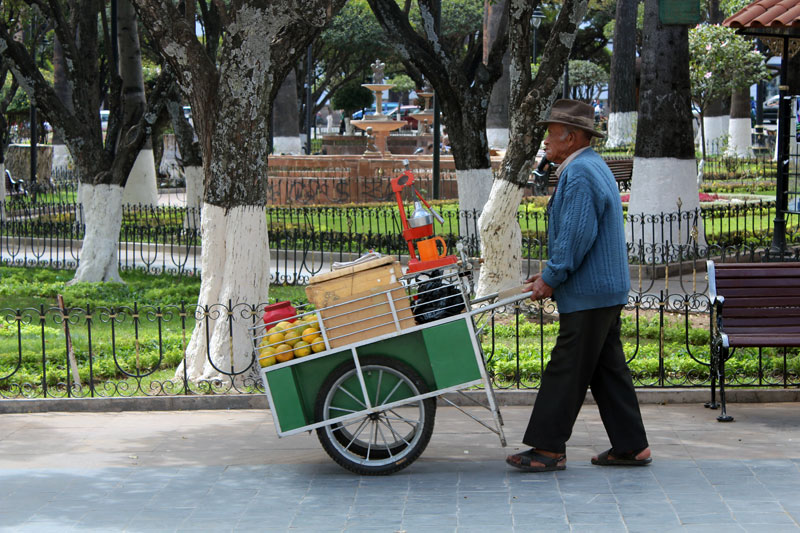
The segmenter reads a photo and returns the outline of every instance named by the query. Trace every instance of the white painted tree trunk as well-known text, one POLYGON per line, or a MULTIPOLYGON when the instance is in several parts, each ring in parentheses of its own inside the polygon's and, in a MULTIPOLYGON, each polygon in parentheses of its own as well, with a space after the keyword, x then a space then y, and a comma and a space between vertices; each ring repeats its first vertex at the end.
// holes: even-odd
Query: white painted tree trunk
POLYGON ((156 181, 155 162, 152 148, 143 148, 139 153, 133 166, 130 172, 124 189, 123 204, 129 204, 153 206, 157 205, 158 201, 158 195, 156 181))
POLYGON ((484 261, 476 290, 476 298, 519 285, 522 280, 521 250, 522 246, 521 231, 516 216, 523 194, 523 188, 504 180, 494 180, 490 194, 478 221, 481 237, 481 256, 484 261))
POLYGON ((481 213, 488 199, 492 189, 493 175, 491 167, 483 169, 456 170, 456 174, 458 186, 459 212, 459 231, 461 237, 473 236, 479 238, 477 231, 477 218, 481 213))
POLYGON ((5 166, 4 162, 0 162, 0 220, 3 220, 5 217, 5 201, 6 193, 5 166))
POLYGON ((85 235, 79 257, 79 266, 74 277, 68 284, 80 282, 121 282, 118 272, 118 264, 117 255, 122 217, 122 202, 123 190, 121 186, 104 184, 95 185, 82 183, 78 192, 79 202, 82 206, 85 223, 85 235))
POLYGON ((187 166, 184 168, 185 188, 185 196, 187 208, 200 208, 202 203, 203 187, 203 179, 204 175, 202 166, 187 166))
POLYGON ((347 117, 345 119, 345 134, 349 136, 354 135, 355 131, 355 127, 354 126, 351 122, 351 118, 347 117))
POLYGON ((638 113, 634 111, 628 112, 614 112, 609 115, 606 148, 614 148, 632 145, 636 139, 636 129, 638 113))
POLYGON ((729 122, 729 137, 728 154, 734 157, 743 158, 752 156, 751 143, 751 122, 750 118, 732 118, 729 122))
POLYGON ((487 136, 487 141, 490 148, 494 149, 503 150, 507 149, 509 140, 509 128, 487 128, 486 132, 487 136))
MULTIPOLYGON (((202 245, 201 266, 203 275, 198 302, 198 319, 186 352, 185 364, 188 377, 191 381, 219 379, 228 384, 231 378, 220 371, 230 374, 246 370, 252 362, 252 343, 248 330, 253 322, 243 313, 249 309, 246 304, 266 303, 268 297, 270 262, 267 225, 263 207, 255 206, 234 207, 227 212, 222 208, 207 203, 202 206, 202 245), (233 335, 231 338, 227 307, 230 300, 233 306, 233 335), (203 306, 209 306, 209 318, 203 317, 203 306)), ((183 379, 183 362, 176 371, 175 379, 183 379)))
POLYGON ((729 115, 719 115, 721 116, 704 117, 705 138, 706 152, 707 155, 714 155, 724 153, 726 148, 728 137, 729 123, 730 119, 729 115))
MULTIPOLYGON (((699 192, 697 182, 697 165, 695 159, 659 158, 635 157, 628 214, 629 218, 634 217, 634 222, 626 224, 626 238, 638 251, 640 243, 650 252, 653 244, 667 243, 671 246, 670 259, 674 260, 677 245, 693 245, 696 238, 698 246, 705 246, 702 218, 694 218, 695 210, 699 209, 699 192), (680 210, 682 214, 681 218, 661 216, 675 213, 680 210)), ((661 248, 656 248, 656 261, 661 260, 661 248)))
POLYGON ((67 146, 64 144, 52 144, 51 177, 72 167, 72 161, 67 146))
POLYGON ((277 136, 273 138, 273 152, 276 154, 297 155, 303 153, 303 146, 299 136, 277 137, 277 136))
MULTIPOLYGON (((798 157, 794 155, 799 153, 798 146, 797 136, 792 129, 790 124, 790 134, 789 153, 793 156, 789 158, 789 168, 790 184, 794 180, 798 173, 798 157)), ((798 124, 798 116, 800 116, 800 111, 797 107, 797 97, 793 97, 791 101, 790 118, 793 124, 798 124)), ((800 210, 800 197, 794 194, 790 194, 790 210, 795 211, 800 210)), ((790 189, 795 189, 797 188, 790 185, 790 189)))

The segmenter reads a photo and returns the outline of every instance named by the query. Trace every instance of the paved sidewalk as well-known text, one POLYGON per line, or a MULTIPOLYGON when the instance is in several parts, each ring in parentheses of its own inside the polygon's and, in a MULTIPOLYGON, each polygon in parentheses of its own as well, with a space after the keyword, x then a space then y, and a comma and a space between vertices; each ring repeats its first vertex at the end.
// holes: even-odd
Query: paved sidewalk
POLYGON ((588 458, 609 446, 594 405, 585 405, 568 448, 568 470, 559 473, 525 474, 504 465, 504 457, 515 450, 529 414, 528 407, 503 407, 510 447, 503 449, 495 436, 452 408, 438 408, 433 439, 420 459, 404 471, 388 477, 359 477, 341 469, 326 456, 313 433, 278 439, 267 410, 159 412, 0 414, 0 531, 131 531, 293 531, 300 532, 381 531, 385 532, 660 531, 800 531, 800 403, 730 404, 736 423, 718 424, 715 413, 697 405, 642 405, 655 459, 647 468, 607 468, 591 466, 588 458))

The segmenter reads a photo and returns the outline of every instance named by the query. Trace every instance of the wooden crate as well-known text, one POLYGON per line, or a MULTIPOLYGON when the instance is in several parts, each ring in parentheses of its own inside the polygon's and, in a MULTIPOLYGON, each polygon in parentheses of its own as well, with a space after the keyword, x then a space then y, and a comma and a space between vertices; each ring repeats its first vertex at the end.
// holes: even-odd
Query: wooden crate
POLYGON ((320 313, 331 347, 338 347, 394 332, 416 325, 408 296, 399 279, 403 274, 399 263, 389 256, 357 265, 313 277, 306 288, 306 292, 309 302, 319 309, 320 313), (397 321, 392 313, 392 305, 394 305, 397 321))

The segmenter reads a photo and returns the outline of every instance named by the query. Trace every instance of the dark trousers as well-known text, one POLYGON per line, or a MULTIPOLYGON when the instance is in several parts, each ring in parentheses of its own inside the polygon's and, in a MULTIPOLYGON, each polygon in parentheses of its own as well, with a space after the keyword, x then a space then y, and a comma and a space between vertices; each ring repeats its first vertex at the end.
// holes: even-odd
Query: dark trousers
POLYGON ((549 362, 543 374, 539 391, 523 441, 527 445, 549 451, 563 453, 589 386, 590 386, 612 446, 619 451, 638 451, 648 446, 637 398, 620 340, 620 313, 623 306, 614 306, 559 315, 560 331, 549 362))

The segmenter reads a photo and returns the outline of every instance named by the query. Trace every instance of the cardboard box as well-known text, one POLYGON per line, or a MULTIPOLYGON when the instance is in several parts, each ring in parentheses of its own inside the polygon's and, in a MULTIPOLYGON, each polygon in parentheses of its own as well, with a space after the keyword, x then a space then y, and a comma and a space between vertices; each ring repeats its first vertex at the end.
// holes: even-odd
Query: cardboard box
POLYGON ((319 309, 350 299, 355 295, 381 287, 387 290, 397 284, 402 272, 400 265, 391 257, 384 257, 374 260, 318 275, 311 278, 305 290, 309 302, 319 309))
POLYGON ((398 279, 403 275, 400 265, 390 257, 386 257, 313 277, 306 288, 306 292, 309 302, 318 308, 331 346, 335 348, 381 335, 398 332, 398 323, 401 330, 416 325, 408 296, 405 289, 398 279), (391 297, 399 321, 395 322, 389 301, 391 297))

